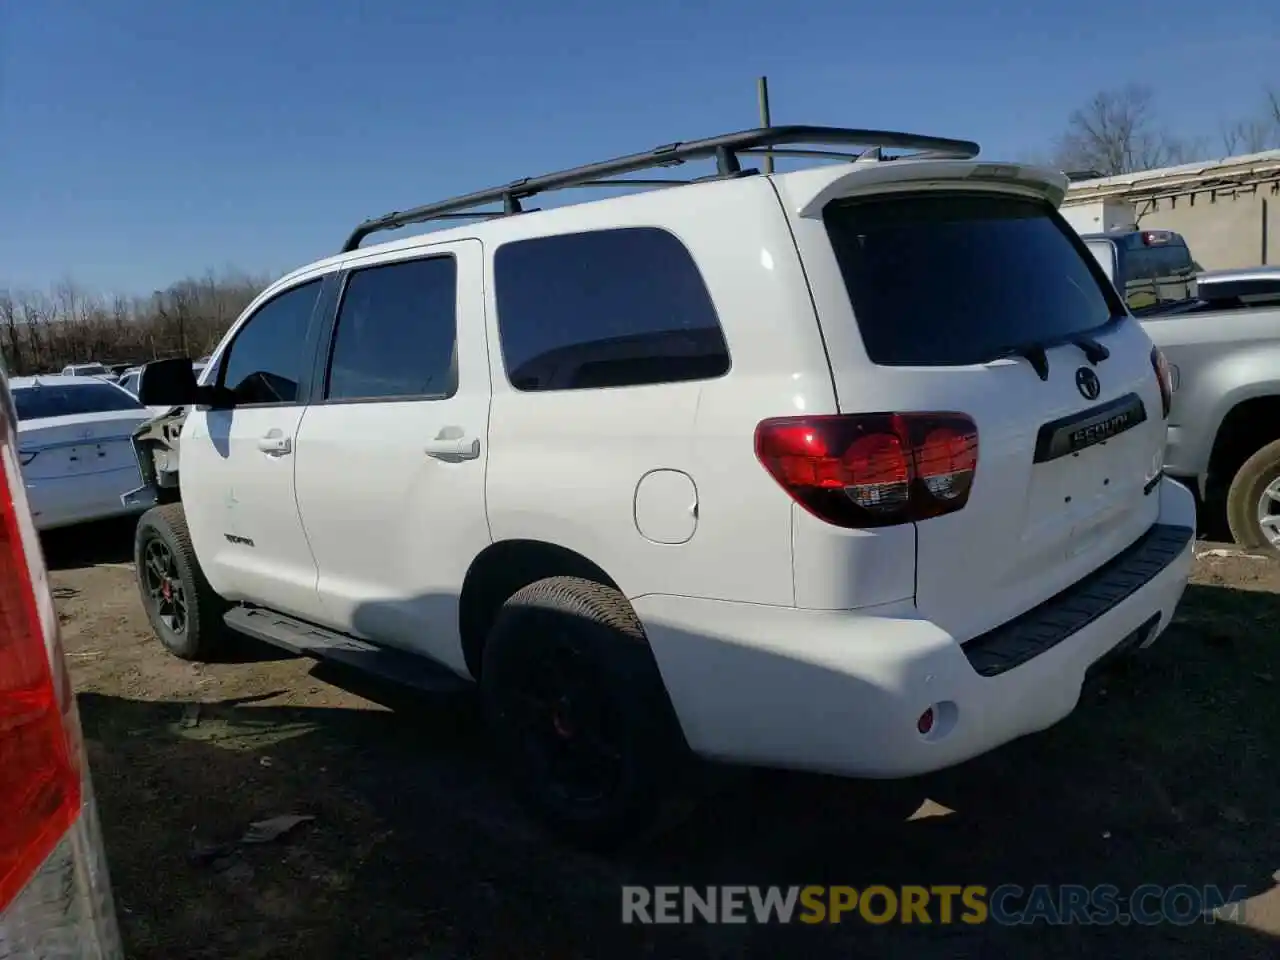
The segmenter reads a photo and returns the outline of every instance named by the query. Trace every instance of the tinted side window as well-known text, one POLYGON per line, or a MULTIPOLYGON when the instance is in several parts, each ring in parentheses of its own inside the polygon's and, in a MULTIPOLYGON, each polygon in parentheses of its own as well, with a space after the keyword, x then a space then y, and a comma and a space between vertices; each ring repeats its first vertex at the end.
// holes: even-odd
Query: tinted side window
POLYGON ((292 403, 297 402, 298 384, 306 360, 305 343, 309 325, 323 281, 317 279, 289 290, 264 304, 248 319, 224 354, 220 369, 221 383, 235 392, 237 404, 292 403))
POLYGON ((351 274, 341 302, 331 355, 326 399, 356 399, 401 397, 444 398, 454 394, 457 384, 455 341, 456 335, 457 267, 453 257, 441 256, 361 269, 351 274))
POLYGON ((500 247, 493 258, 501 350, 509 380, 517 390, 530 391, 616 387, 715 378, 729 372, 730 356, 709 293, 689 252, 675 236, 657 228, 626 228, 516 241, 500 247))

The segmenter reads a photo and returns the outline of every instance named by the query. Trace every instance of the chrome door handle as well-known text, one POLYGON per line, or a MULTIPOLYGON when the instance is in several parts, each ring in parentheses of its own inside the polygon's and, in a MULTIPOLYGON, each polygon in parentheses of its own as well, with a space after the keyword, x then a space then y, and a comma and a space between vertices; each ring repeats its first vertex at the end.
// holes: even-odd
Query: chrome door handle
POLYGON ((480 452, 480 442, 478 437, 440 437, 427 441, 424 447, 424 452, 429 456, 437 458, 462 459, 474 459, 478 457, 480 452))
POLYGON ((286 436, 268 434, 258 439, 258 448, 263 452, 272 455, 281 456, 291 453, 291 439, 286 436))

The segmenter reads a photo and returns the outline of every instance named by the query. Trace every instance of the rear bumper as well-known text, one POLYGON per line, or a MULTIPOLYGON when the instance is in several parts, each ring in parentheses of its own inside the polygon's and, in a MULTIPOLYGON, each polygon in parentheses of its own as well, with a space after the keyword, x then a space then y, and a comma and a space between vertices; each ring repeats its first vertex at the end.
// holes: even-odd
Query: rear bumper
POLYGON ((134 464, 120 469, 76 476, 36 479, 25 484, 36 528, 43 531, 74 524, 140 512, 146 509, 146 505, 124 503, 122 499, 125 494, 138 488, 141 481, 138 469, 134 464))
POLYGON ((855 611, 817 611, 666 596, 638 597, 635 602, 689 745, 701 755, 722 760, 875 778, 905 777, 950 766, 1058 722, 1075 708, 1087 672, 1102 658, 1127 642, 1148 646, 1168 624, 1184 590, 1194 556, 1195 501, 1186 487, 1167 479, 1161 482, 1157 542, 1118 565, 1104 582, 1091 577, 1035 611, 1039 623, 1024 617, 966 645, 920 616, 910 601, 855 611), (931 706, 936 720, 927 735, 918 733, 917 718, 931 706), (1030 638, 1039 638, 1040 647, 1028 652, 1030 638), (1094 609, 1081 601, 1092 596, 1094 609))

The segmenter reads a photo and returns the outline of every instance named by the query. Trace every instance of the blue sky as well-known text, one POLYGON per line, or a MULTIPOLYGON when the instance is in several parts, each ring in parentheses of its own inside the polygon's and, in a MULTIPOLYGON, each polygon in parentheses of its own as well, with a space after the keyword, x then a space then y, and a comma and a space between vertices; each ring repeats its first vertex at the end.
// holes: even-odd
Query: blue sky
POLYGON ((650 0, 643 3, 390 0, 18 0, 0 5, 0 287, 41 288, 66 277, 103 292, 145 293, 182 277, 230 267, 273 275, 337 250, 351 226, 369 216, 577 163, 756 125, 755 77, 769 75, 774 122, 878 126, 978 139, 990 158, 1045 151, 1074 107, 1101 88, 1140 80, 1156 88, 1162 113, 1178 132, 1215 134, 1222 118, 1255 108, 1265 83, 1280 85, 1280 7, 1275 0, 1244 0, 1208 5, 1190 0, 1096 0, 805 2, 650 0))

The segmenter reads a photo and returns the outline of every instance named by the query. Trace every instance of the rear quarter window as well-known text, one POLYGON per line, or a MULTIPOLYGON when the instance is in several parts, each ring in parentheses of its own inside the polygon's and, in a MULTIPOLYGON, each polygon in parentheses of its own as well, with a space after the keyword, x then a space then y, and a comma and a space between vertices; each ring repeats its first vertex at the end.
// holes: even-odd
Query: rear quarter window
POLYGON ((825 208, 824 219, 869 359, 880 365, 947 366, 986 362, 1016 346, 1058 340, 1102 327, 1124 310, 1096 261, 1048 202, 1005 195, 966 193, 928 193, 836 201, 825 208))
POLYGON ((730 356, 712 300, 691 254, 676 236, 655 227, 611 229, 514 241, 499 247, 494 256, 495 293, 502 355, 509 382, 519 391, 569 390, 635 386, 715 378, 729 372, 730 356))

